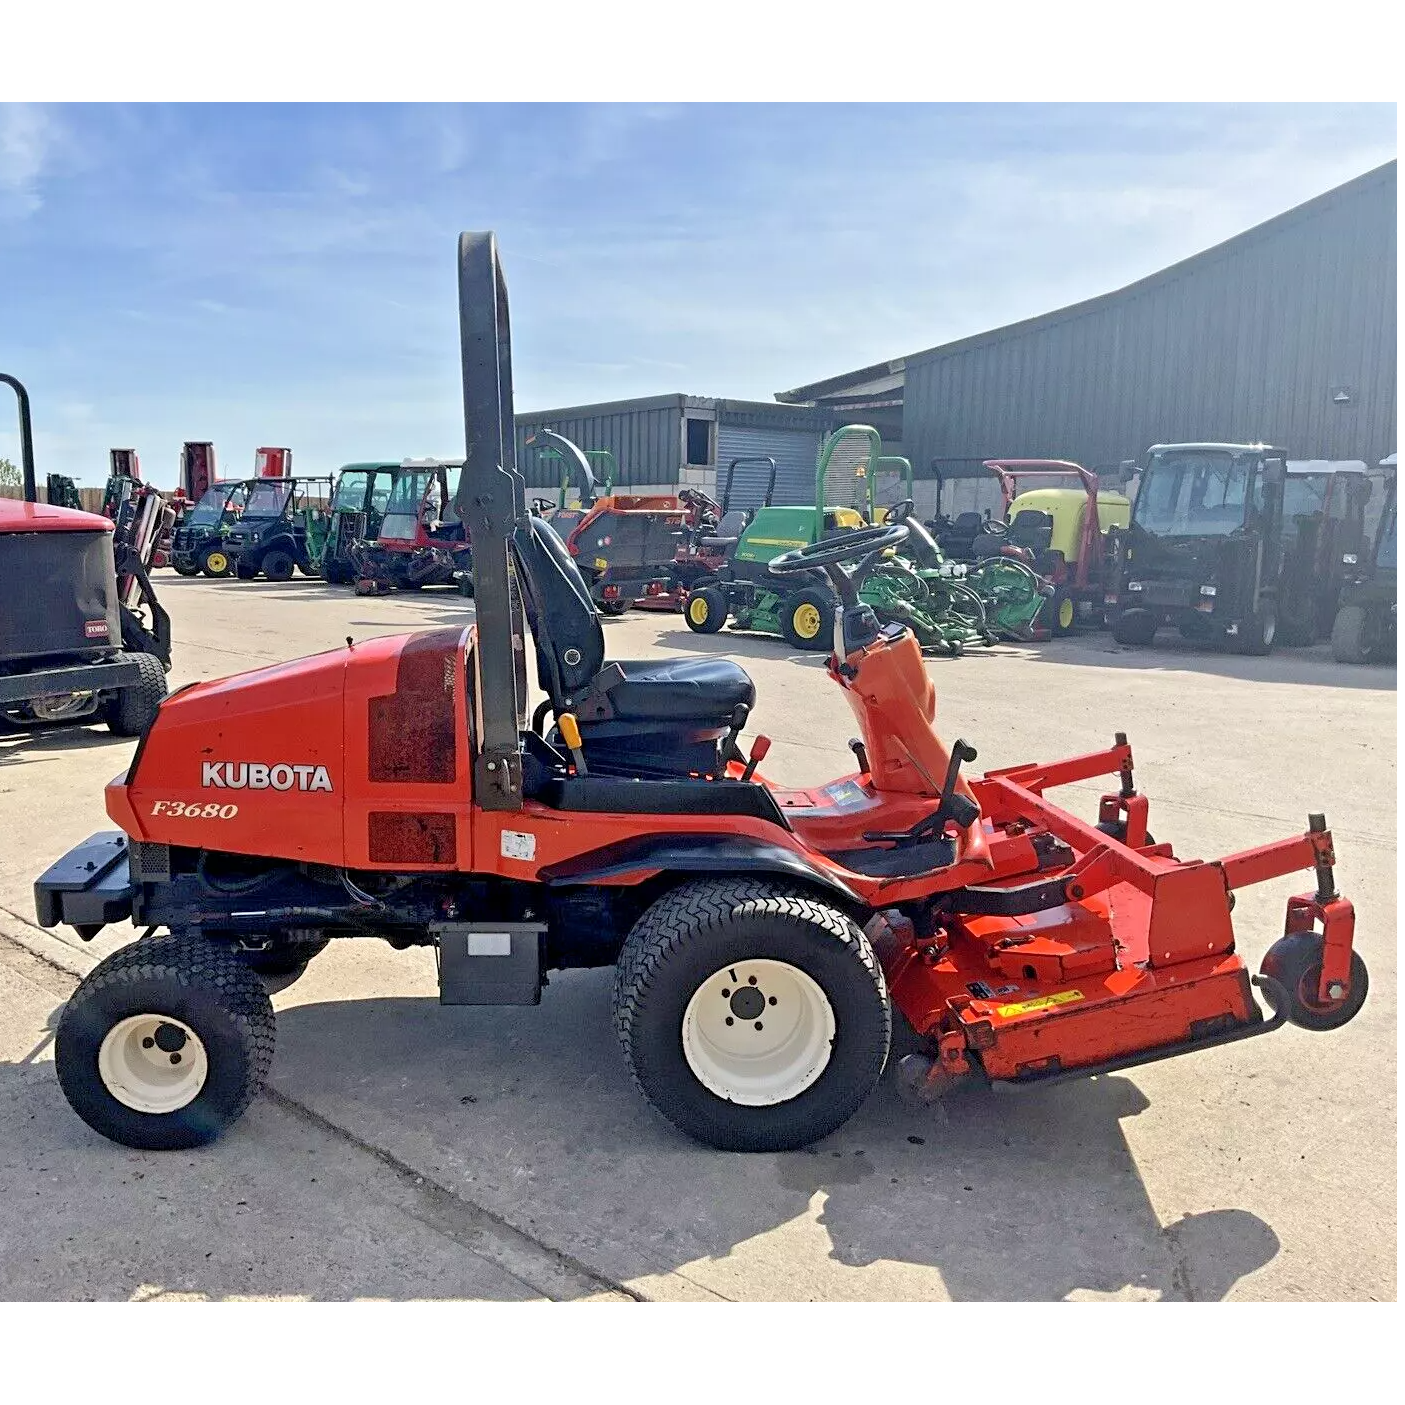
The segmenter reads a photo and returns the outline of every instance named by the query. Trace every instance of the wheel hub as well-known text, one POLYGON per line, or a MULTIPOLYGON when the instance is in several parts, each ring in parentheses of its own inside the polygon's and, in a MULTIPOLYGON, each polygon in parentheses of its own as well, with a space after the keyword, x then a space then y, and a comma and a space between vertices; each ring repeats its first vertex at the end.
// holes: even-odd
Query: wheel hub
POLYGON ((681 1034, 685 1057, 696 1078, 721 1099, 748 1106, 772 1106, 795 1098, 818 1079, 828 1064, 837 1028, 833 1009, 821 986, 802 969, 784 962, 759 959, 737 962, 716 972, 697 988, 685 1011, 681 1034))
POLYGON ((108 1031, 98 1052, 98 1071, 104 1086, 117 1101, 136 1111, 157 1115, 172 1113, 190 1104, 201 1091, 208 1076, 208 1058, 202 1041, 192 1028, 181 1021, 151 1012, 122 1019, 108 1031))

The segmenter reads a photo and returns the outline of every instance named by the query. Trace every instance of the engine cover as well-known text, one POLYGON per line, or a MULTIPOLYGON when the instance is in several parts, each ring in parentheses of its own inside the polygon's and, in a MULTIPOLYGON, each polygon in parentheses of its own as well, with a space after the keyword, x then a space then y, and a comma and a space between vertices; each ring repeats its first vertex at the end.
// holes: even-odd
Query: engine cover
POLYGON ((465 698, 467 630, 453 629, 379 639, 180 690, 164 703, 128 775, 107 787, 107 811, 135 840, 363 869, 436 870, 471 867, 470 788, 465 698))

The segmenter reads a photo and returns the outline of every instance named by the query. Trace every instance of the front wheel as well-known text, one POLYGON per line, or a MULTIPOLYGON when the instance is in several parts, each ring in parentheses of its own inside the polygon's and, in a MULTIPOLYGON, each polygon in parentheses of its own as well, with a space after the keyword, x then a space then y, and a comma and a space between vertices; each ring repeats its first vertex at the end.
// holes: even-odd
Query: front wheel
POLYGON ((691 592, 684 606, 685 620, 690 630, 702 634, 711 634, 720 631, 725 624, 729 613, 727 601, 723 593, 714 586, 703 586, 691 592))
POLYGON ((1055 587, 1053 595, 1046 598, 1040 610, 1037 622, 1048 627, 1052 637, 1059 638, 1069 635, 1073 630, 1076 620, 1076 610, 1075 603, 1066 586, 1060 585, 1055 587))
POLYGON ((1112 623, 1111 632, 1115 641, 1126 646, 1143 647, 1152 644, 1159 624, 1159 618, 1149 611, 1138 609, 1128 609, 1117 616, 1112 623))
POLYGON ((759 880, 717 879, 689 883, 659 898, 640 918, 622 947, 612 993, 615 1026, 636 1084, 658 1111, 688 1136, 724 1151, 784 1151, 804 1146, 833 1132, 855 1112, 882 1075, 891 1042, 891 1010, 882 971, 863 933, 844 913, 820 899, 759 880))
POLYGON ((1372 652, 1372 642, 1368 636, 1368 619, 1366 610, 1361 605, 1345 605, 1337 612, 1331 634, 1331 649, 1334 660, 1341 663, 1364 664, 1370 660, 1372 652))
POLYGON ((276 548, 265 553, 262 564, 263 572, 269 581, 282 582, 292 579, 296 562, 292 555, 285 551, 276 548))
POLYGON ((174 558, 171 563, 173 569, 179 576, 186 577, 193 577, 200 574, 200 566, 197 564, 175 562, 174 558))
POLYGON ((1276 612, 1273 604, 1269 604, 1242 623, 1236 639, 1238 652, 1251 656, 1265 656, 1272 652, 1277 632, 1276 612))
POLYGON ((260 1088, 272 1063, 275 1015, 261 981, 230 950, 200 937, 168 935, 141 939, 106 958, 81 983, 65 1007, 55 1035, 55 1065, 62 1090, 73 1109, 92 1129, 121 1144, 144 1150, 183 1149, 210 1142, 241 1116, 260 1088))
POLYGON ((629 611, 633 603, 629 600, 607 600, 598 603, 597 608, 599 613, 608 617, 618 617, 629 611))
POLYGON ((208 578, 224 578, 233 574, 234 564, 230 556, 220 546, 212 545, 203 550, 199 559, 199 572, 208 578))
POLYGON ((823 587, 807 587, 784 599, 780 606, 780 626, 783 637, 792 647, 800 650, 821 651, 828 650, 832 643, 835 600, 832 594, 823 587))

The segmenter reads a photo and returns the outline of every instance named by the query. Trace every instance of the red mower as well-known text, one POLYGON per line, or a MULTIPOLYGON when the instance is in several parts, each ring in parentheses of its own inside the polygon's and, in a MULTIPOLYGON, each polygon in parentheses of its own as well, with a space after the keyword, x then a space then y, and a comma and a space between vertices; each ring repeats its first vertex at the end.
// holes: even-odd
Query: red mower
POLYGON ((907 539, 904 522, 857 530, 775 557, 776 576, 823 570, 838 597, 828 675, 858 720, 854 770, 821 786, 783 788, 760 773, 769 743, 738 744, 757 698, 746 672, 723 656, 609 662, 592 592, 557 534, 529 511, 515 461, 507 298, 492 235, 461 236, 459 270, 467 457, 455 504, 474 542, 475 626, 372 640, 234 678, 194 684, 164 703, 129 772, 106 791, 117 832, 98 833, 53 865, 35 885, 40 924, 71 923, 84 938, 128 917, 150 933, 102 962, 71 997, 56 1031, 56 1071, 71 1105, 96 1130, 132 1147, 183 1147, 211 1140, 244 1112, 270 1066, 274 1016, 258 971, 295 973, 333 937, 434 948, 444 1004, 536 1004, 550 970, 613 965, 613 1020, 636 1084, 662 1114, 698 1141, 726 1150, 775 1151, 802 1146, 837 1129, 865 1100, 887 1064, 895 1005, 927 1044, 903 1069, 920 1093, 966 1077, 1030 1083, 1105 1072, 1265 1034, 1289 1020, 1314 1031, 1344 1026, 1367 998, 1367 970, 1353 948, 1353 906, 1336 891, 1332 837, 1316 814, 1303 834, 1214 862, 1179 859, 1150 836, 1126 738, 1095 754, 965 776, 975 749, 937 735, 935 690, 912 633, 863 607, 853 585, 870 559, 907 539), (1288 901, 1285 929, 1251 976, 1230 921, 1235 889, 1300 870, 1314 874, 1313 889, 1288 901), (1106 774, 1115 779, 1091 823, 1051 803, 1051 789, 1106 774), (527 724, 529 650, 546 700, 527 724))

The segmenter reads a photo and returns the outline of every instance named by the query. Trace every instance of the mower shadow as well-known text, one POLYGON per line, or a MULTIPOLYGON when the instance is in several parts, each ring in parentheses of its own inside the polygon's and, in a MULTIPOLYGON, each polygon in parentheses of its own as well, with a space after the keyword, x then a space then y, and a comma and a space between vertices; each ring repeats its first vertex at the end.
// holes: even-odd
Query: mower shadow
POLYGON ((1016 1301, 1105 1296, 1218 1299, 1274 1257, 1280 1244, 1271 1227, 1245 1210, 1221 1210, 1161 1225, 1119 1125, 1149 1106, 1141 1091, 1125 1077, 1107 1077, 1017 1093, 972 1089, 933 1107, 912 1107, 898 1095, 893 1069, 851 1122, 816 1147, 783 1155, 725 1155, 691 1143, 651 1111, 633 1087, 610 1029, 608 971, 556 974, 539 1010, 444 1008, 431 998, 340 1000, 282 1008, 273 1086, 369 1144, 380 1146, 549 1246, 622 1283, 676 1271, 724 1296, 754 1299, 941 1298, 1016 1301))

